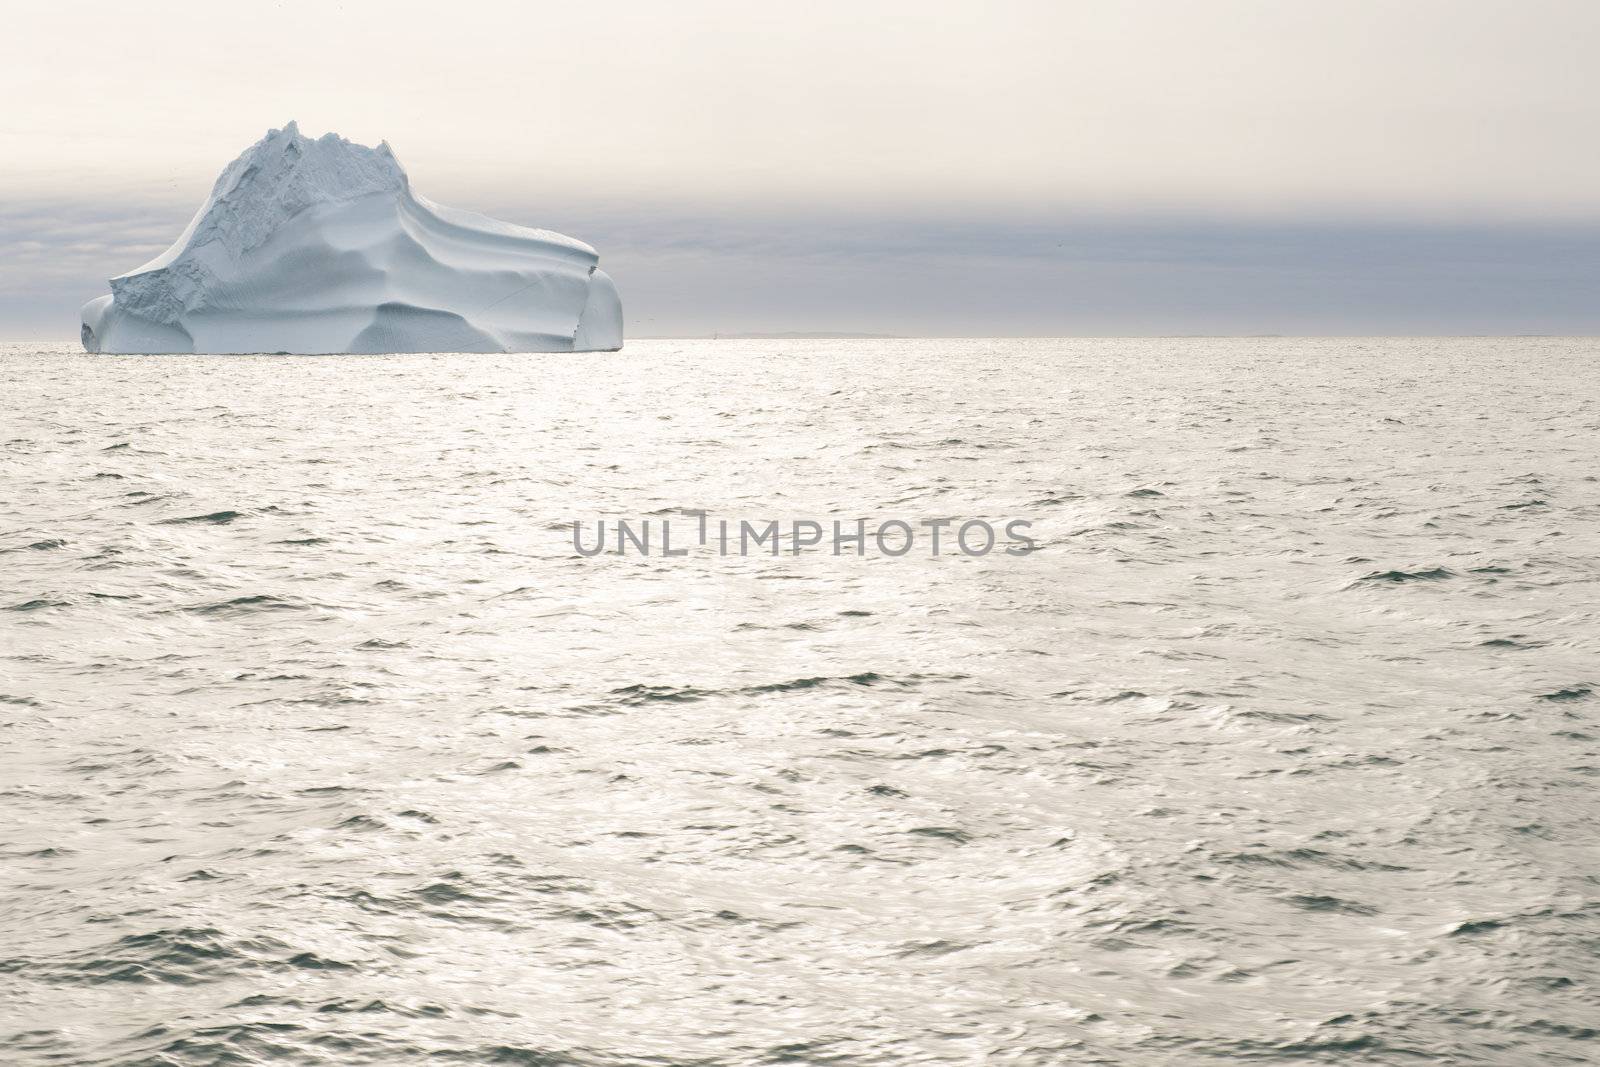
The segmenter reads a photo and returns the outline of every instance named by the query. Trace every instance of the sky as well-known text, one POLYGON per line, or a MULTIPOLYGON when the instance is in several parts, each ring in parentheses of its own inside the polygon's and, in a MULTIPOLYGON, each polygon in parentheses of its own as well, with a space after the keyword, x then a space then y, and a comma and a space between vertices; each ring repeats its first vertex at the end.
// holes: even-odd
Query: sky
POLYGON ((79 306, 175 239, 224 165, 264 133, 294 118, 312 136, 331 130, 366 144, 388 139, 420 192, 444 203, 571 234, 593 244, 621 290, 630 336, 816 331, 957 335, 1240 333, 1600 333, 1600 63, 1600 4, 1590 0, 815 0, 798 6, 712 0, 573 2, 91 3, 56 0, 9 11, 0 60, 0 339, 74 339, 79 306))

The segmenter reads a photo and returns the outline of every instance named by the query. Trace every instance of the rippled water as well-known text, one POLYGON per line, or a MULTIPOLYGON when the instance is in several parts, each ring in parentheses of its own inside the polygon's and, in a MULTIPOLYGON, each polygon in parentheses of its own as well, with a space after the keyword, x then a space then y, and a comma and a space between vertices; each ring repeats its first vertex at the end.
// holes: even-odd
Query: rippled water
POLYGON ((1586 1063, 1599 1058, 1600 652, 1600 340, 1255 340, 635 342, 617 356, 97 357, 15 344, 0 350, 0 1061, 9 1064, 805 1064, 1586 1063), (1021 556, 578 557, 569 524, 701 508, 736 518, 1026 517, 1043 549, 1021 556))

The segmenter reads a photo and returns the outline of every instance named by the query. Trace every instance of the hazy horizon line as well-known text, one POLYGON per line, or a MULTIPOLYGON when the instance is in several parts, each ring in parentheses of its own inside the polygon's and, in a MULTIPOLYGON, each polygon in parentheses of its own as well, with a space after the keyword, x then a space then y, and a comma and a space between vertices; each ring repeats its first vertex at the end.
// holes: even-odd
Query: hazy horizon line
MULTIPOLYGON (((671 212, 599 212, 584 204, 523 201, 486 206, 492 216, 565 232, 592 245, 621 292, 628 336, 673 339, 759 333, 838 333, 900 337, 1588 336, 1600 332, 1600 307, 1592 282, 1600 273, 1600 223, 1364 222, 1308 217, 1276 220, 1082 214, 1069 219, 1012 206, 959 214, 751 211, 706 202, 671 212)), ((0 333, 37 340, 74 337, 82 304, 107 292, 107 278, 136 268, 166 249, 192 216, 192 206, 60 200, 0 205, 0 333)))
MULTIPOLYGON (((1407 340, 1445 339, 1520 340, 1600 340, 1600 333, 1445 333, 1433 332, 1280 334, 1276 333, 1100 333, 1048 334, 959 333, 895 334, 801 331, 650 335, 639 335, 625 338, 625 343, 648 341, 739 341, 758 340, 783 341, 910 340, 924 341, 1027 340, 1407 340)), ((440 352, 434 353, 203 353, 86 353, 94 355, 131 356, 242 355, 261 356, 290 355, 299 356, 437 354, 442 355, 520 354, 527 355, 563 355, 559 352, 521 353, 440 352)), ((50 344, 67 345, 78 343, 78 338, 62 335, 47 337, 17 337, 0 339, 0 345, 50 344)))

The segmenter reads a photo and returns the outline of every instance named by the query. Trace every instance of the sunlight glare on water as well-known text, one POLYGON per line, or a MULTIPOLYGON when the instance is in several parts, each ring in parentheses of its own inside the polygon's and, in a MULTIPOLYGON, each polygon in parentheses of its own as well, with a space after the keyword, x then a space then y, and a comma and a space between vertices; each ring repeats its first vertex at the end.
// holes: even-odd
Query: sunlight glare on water
POLYGON ((0 1059, 9 1064, 444 1063, 752 1065, 778 1063, 1589 1063, 1596 1054, 1597 846, 1600 341, 1579 339, 636 341, 615 356, 89 357, 62 346, 0 345, 0 810, 0 1059), (735 519, 1027 519, 1041 549, 1027 554, 578 556, 574 520, 669 518, 694 508, 735 519))

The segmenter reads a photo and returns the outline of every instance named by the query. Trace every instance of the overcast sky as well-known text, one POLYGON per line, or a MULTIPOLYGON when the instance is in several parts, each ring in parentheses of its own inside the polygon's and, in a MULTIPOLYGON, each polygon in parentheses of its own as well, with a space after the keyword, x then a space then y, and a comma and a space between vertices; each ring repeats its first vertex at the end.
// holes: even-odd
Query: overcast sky
POLYGON ((174 239, 224 164, 270 128, 295 117, 306 131, 391 143, 420 191, 437 200, 567 232, 595 244, 622 291, 631 334, 816 330, 939 333, 1398 332, 1600 332, 1600 63, 1600 4, 1590 0, 988 0, 860 0, 777 6, 702 0, 603 3, 74 3, 57 1, 8 11, 0 65, 0 337, 75 337, 78 305, 174 239))

